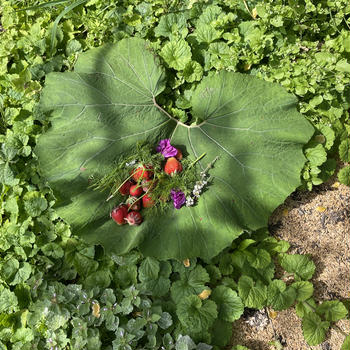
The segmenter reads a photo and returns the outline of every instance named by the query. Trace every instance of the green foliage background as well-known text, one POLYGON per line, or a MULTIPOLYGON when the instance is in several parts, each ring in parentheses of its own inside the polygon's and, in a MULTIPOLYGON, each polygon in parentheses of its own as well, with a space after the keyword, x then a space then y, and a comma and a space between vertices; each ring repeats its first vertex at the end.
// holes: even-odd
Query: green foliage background
MULTIPOLYGON (((177 261, 163 262, 144 258, 136 251, 124 256, 106 256, 100 247, 88 246, 74 237, 68 225, 61 220, 52 208, 55 202, 54 195, 40 175, 33 149, 39 136, 49 125, 45 117, 34 112, 47 72, 71 70, 78 54, 90 48, 117 41, 124 37, 137 36, 148 39, 163 60, 172 83, 158 101, 183 122, 191 119, 188 102, 194 88, 201 78, 217 70, 238 71, 279 83, 299 97, 299 110, 317 128, 314 137, 304 150, 308 161, 302 174, 304 188, 310 188, 323 182, 334 172, 337 160, 348 163, 350 52, 349 17, 350 7, 346 0, 312 1, 193 1, 161 0, 111 1, 93 0, 84 2, 68 11, 54 31, 54 20, 72 1, 58 1, 55 6, 18 12, 22 8, 38 5, 39 1, 23 1, 9 0, 0 3, 0 216, 0 347, 6 349, 99 349, 131 349, 137 347, 175 349, 210 349, 205 343, 221 347, 229 341, 232 321, 241 316, 243 306, 257 308, 269 305, 278 310, 296 303, 297 312, 303 319, 304 336, 310 345, 321 343, 331 322, 347 316, 343 303, 317 303, 312 299, 313 289, 309 281, 316 267, 307 257, 285 255, 289 245, 275 240, 265 232, 247 233, 212 261, 191 261, 189 269, 177 261), (275 269, 272 256, 278 257, 279 264, 294 277, 294 282, 286 287, 283 281, 273 279, 275 269), (212 296, 202 301, 196 296, 206 289, 212 289, 212 296), (214 333, 219 327, 225 335, 214 333)), ((339 181, 349 184, 349 165, 339 171, 339 181)))

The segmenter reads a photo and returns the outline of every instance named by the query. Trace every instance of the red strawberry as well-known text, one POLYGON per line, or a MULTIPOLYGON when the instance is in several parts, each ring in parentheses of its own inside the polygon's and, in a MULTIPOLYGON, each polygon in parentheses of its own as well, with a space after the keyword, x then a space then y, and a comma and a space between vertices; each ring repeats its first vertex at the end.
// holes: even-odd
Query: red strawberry
POLYGON ((155 201, 148 195, 147 194, 142 197, 142 203, 144 208, 149 208, 155 205, 155 201))
POLYGON ((143 192, 143 190, 141 186, 139 185, 132 185, 130 188, 129 192, 131 196, 136 196, 136 197, 141 195, 143 192))
POLYGON ((125 217, 126 222, 130 225, 140 225, 142 222, 142 217, 140 213, 136 211, 132 211, 128 213, 126 219, 125 217))
POLYGON ((172 176, 177 173, 181 172, 182 170, 182 166, 180 162, 174 157, 169 157, 171 158, 168 158, 164 168, 164 171, 168 174, 172 176))
POLYGON ((133 179, 137 182, 140 178, 145 179, 151 179, 149 178, 153 175, 152 168, 150 165, 147 166, 142 165, 133 170, 133 179))
POLYGON ((128 208, 126 205, 122 204, 115 208, 114 208, 110 214, 111 218, 119 225, 122 225, 126 223, 125 219, 128 214, 128 208))
POLYGON ((119 191, 123 196, 128 195, 129 195, 130 188, 133 184, 133 182, 132 181, 128 181, 124 183, 119 189, 119 191))
POLYGON ((183 156, 182 151, 179 149, 177 149, 177 153, 175 157, 176 157, 176 159, 180 161, 181 159, 182 161, 183 156))
POLYGON ((140 201, 137 197, 133 196, 132 196, 127 199, 126 203, 128 210, 139 211, 141 208, 141 203, 140 201))

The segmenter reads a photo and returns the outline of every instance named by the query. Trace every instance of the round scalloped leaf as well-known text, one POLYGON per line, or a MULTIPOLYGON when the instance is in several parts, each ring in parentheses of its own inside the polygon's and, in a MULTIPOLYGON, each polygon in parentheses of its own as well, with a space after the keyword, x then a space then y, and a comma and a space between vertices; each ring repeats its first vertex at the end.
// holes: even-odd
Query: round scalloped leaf
POLYGON ((302 151, 303 146, 313 134, 313 128, 295 109, 295 98, 278 85, 265 82, 255 77, 236 73, 224 72, 204 78, 193 93, 192 104, 194 117, 201 122, 197 125, 188 126, 167 115, 157 103, 156 98, 165 89, 165 74, 144 40, 136 38, 122 40, 115 45, 109 45, 88 51, 80 56, 73 72, 51 73, 47 76, 40 103, 41 111, 51 112, 51 127, 39 140, 36 150, 42 170, 56 194, 58 214, 71 224, 74 232, 90 242, 102 244, 107 251, 121 254, 138 245, 145 255, 182 260, 191 257, 211 258, 227 246, 246 229, 256 229, 266 225, 269 215, 300 183, 300 171, 305 161, 302 151), (106 202, 107 194, 89 189, 90 176, 107 168, 134 147, 136 141, 146 141, 156 146, 161 138, 171 137, 173 144, 180 146, 194 159, 205 151, 206 155, 200 162, 200 167, 205 168, 214 158, 219 157, 210 172, 212 183, 202 195, 196 206, 176 210, 171 208, 162 216, 148 218, 139 226, 116 225, 108 216, 115 203, 106 202))

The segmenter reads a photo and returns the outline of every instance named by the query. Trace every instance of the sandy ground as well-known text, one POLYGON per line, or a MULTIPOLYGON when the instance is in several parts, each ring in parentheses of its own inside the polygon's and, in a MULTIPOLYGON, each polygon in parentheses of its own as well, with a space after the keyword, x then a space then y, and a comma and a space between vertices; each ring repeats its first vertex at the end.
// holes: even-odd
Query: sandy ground
MULTIPOLYGON (((289 253, 309 254, 316 265, 316 271, 312 280, 315 289, 314 296, 316 301, 350 298, 349 278, 350 274, 350 188, 332 180, 316 188, 311 192, 304 192, 296 191, 286 200, 284 204, 278 207, 270 219, 270 232, 274 236, 289 242, 291 246, 289 253)), ((262 315, 266 320, 266 326, 258 328, 250 325, 246 322, 251 315, 242 318, 234 324, 232 341, 233 345, 239 344, 247 346, 252 350, 269 350, 276 349, 268 343, 275 339, 279 340, 285 350, 339 350, 345 337, 332 329, 328 332, 326 341, 317 346, 309 346, 305 341, 302 334, 301 321, 295 313, 294 308, 278 312, 267 310, 269 317, 262 315)), ((350 320, 341 320, 335 324, 348 334, 350 330, 350 320)))

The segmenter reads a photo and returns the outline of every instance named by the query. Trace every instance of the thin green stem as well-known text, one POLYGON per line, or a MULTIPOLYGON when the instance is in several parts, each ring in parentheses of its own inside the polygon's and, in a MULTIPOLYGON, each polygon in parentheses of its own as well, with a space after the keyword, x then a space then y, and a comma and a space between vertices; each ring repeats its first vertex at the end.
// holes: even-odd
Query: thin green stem
POLYGON ((243 2, 245 6, 245 7, 250 15, 251 15, 251 16, 255 21, 255 19, 248 6, 245 0, 243 0, 243 2))
POLYGON ((127 179, 126 177, 126 181, 125 179, 120 186, 105 200, 108 201, 114 197, 115 195, 124 184, 134 175, 134 171, 127 179))
POLYGON ((195 161, 190 164, 189 169, 191 168, 199 161, 206 155, 206 152, 204 153, 198 157, 195 161))

